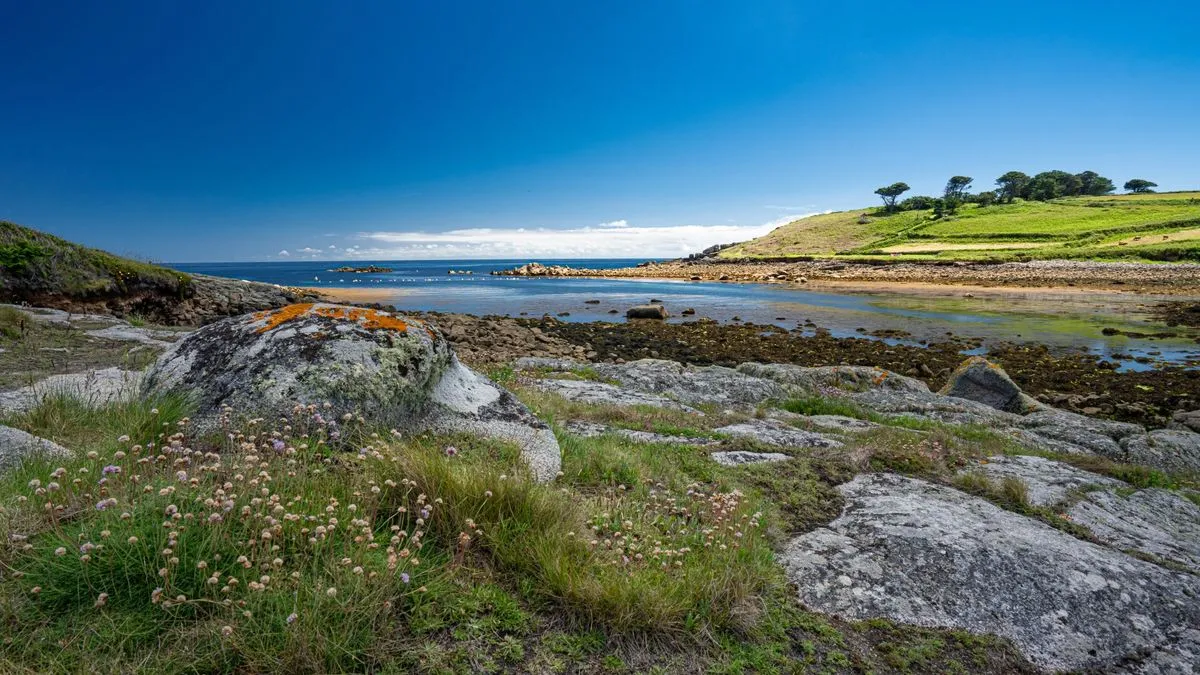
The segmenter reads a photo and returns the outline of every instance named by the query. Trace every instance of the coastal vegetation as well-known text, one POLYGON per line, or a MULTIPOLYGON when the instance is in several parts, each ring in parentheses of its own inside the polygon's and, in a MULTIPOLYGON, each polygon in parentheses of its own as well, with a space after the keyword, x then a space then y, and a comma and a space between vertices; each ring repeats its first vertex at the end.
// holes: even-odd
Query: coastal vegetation
POLYGON ((1143 192, 1127 195, 1087 195, 1038 199, 1013 196, 1025 190, 1007 182, 998 192, 964 197, 960 202, 954 193, 940 198, 913 197, 884 207, 815 215, 790 222, 761 237, 720 250, 715 256, 720 260, 752 259, 825 258, 887 262, 932 260, 991 261, 1051 259, 1158 261, 1200 261, 1200 192, 1156 193, 1143 192))
POLYGON ((189 275, 152 264, 114 255, 107 252, 82 246, 42 232, 6 221, 0 221, 0 300, 31 299, 40 295, 75 298, 83 300, 139 293, 157 293, 180 298, 189 292, 192 279, 189 275))
MULTIPOLYGON (((206 435, 193 432, 185 398, 163 397, 93 407, 60 395, 3 421, 77 449, 73 457, 28 461, 0 484, 0 521, 12 535, 0 551, 0 618, 7 627, 0 662, 6 672, 61 671, 84 661, 105 672, 446 672, 485 671, 574 672, 769 671, 800 665, 824 671, 933 672, 1018 672, 1028 667, 1005 641, 956 631, 903 626, 880 620, 850 624, 800 609, 771 553, 782 536, 828 523, 841 507, 834 485, 858 471, 843 458, 935 477, 992 447, 945 430, 927 439, 901 427, 854 442, 872 457, 857 451, 825 456, 798 454, 781 467, 723 468, 708 460, 708 450, 685 444, 632 445, 612 435, 584 438, 561 434, 564 467, 555 482, 543 486, 530 481, 513 447, 464 436, 400 435, 354 418, 337 425, 309 405, 286 419, 265 420, 240 410, 228 434, 206 435)), ((549 422, 576 414, 576 405, 514 384, 515 391, 549 422)), ((612 408, 603 418, 631 428, 664 428, 661 410, 612 408)), ((673 419, 696 437, 729 419, 719 412, 708 418, 673 419)))

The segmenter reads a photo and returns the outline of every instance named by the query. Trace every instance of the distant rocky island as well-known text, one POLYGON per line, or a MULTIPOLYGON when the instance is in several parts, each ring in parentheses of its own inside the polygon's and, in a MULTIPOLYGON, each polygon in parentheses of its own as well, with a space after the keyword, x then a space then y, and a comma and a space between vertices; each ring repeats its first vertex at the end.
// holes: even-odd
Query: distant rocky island
POLYGON ((367 274, 390 273, 394 271, 393 268, 373 265, 359 267, 351 266, 344 266, 327 270, 331 272, 342 273, 367 274))

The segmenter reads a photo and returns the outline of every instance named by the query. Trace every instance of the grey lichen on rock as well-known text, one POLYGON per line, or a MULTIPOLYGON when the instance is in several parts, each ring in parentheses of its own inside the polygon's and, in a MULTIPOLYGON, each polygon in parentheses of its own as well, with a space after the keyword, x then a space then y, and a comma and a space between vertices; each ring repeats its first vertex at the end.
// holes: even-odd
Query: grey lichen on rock
POLYGON ((723 466, 738 466, 748 464, 765 463, 787 461, 791 457, 781 453, 768 453, 745 451, 723 451, 710 454, 713 460, 723 466))
POLYGON ((842 515, 827 526, 793 539, 780 557, 804 605, 854 621, 880 616, 915 625, 952 627, 1007 637, 1036 665, 1049 670, 1086 670, 1130 672, 1189 672, 1200 652, 1200 577, 1177 573, 1110 548, 1083 541, 1054 528, 950 488, 892 474, 863 474, 837 488, 847 498, 842 515), (1138 664, 1152 663, 1160 670, 1125 669, 1138 664))
POLYGON ((557 472, 560 459, 552 432, 507 392, 460 364, 438 329, 422 321, 375 310, 339 305, 305 303, 218 321, 189 335, 164 353, 144 378, 143 391, 147 395, 169 391, 184 392, 194 399, 197 409, 195 424, 200 430, 213 429, 226 405, 239 415, 288 415, 297 404, 329 405, 332 414, 361 414, 374 423, 403 430, 445 429, 462 430, 519 442, 537 478, 548 479, 557 472))
POLYGON ((800 429, 779 421, 753 419, 745 422, 719 427, 713 431, 735 437, 747 438, 763 444, 778 447, 807 448, 836 448, 842 445, 840 441, 821 434, 800 429))

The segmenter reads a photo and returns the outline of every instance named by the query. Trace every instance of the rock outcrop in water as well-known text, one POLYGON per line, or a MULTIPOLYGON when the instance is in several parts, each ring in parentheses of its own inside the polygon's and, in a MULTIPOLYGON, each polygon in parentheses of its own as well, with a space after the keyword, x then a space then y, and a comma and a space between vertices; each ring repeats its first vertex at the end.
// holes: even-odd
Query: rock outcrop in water
POLYGON ((460 363, 439 331, 423 321, 385 312, 340 305, 300 304, 219 321, 183 338, 159 359, 146 375, 142 388, 145 394, 178 391, 193 397, 197 405, 196 424, 201 428, 215 428, 227 406, 236 414, 291 414, 297 404, 329 405, 326 415, 362 414, 373 422, 408 432, 429 429, 471 432, 518 443, 535 476, 543 480, 554 476, 560 465, 559 447, 551 431, 509 393, 460 363))
POLYGON ((495 276, 511 276, 534 277, 550 276, 554 277, 577 276, 588 276, 593 270, 574 268, 558 265, 547 266, 537 262, 531 262, 511 269, 501 270, 495 270, 489 273, 495 276))

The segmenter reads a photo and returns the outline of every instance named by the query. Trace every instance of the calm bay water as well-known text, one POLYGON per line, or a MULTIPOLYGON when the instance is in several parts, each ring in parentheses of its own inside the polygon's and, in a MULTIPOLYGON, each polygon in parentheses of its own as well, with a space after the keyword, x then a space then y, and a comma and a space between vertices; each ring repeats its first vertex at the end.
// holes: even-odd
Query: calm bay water
MULTIPOLYGON (((724 322, 735 319, 790 328, 803 327, 806 320, 840 337, 860 337, 879 330, 907 331, 905 338, 885 338, 893 344, 944 340, 948 334, 981 339, 985 345, 998 341, 1038 342, 1056 348, 1076 348, 1119 361, 1126 368, 1147 368, 1137 357, 1157 362, 1200 364, 1200 330, 1163 327, 1150 318, 1147 307, 1162 298, 1124 294, 1005 290, 972 291, 974 298, 965 298, 961 289, 942 287, 914 289, 874 287, 867 291, 783 285, 634 279, 528 278, 490 276, 489 272, 522 264, 529 260, 445 261, 397 261, 226 263, 183 263, 170 265, 182 271, 285 285, 370 292, 369 300, 394 305, 402 310, 526 316, 559 315, 563 321, 623 321, 624 310, 632 305, 661 299, 677 322, 705 317, 724 322), (391 273, 353 274, 328 271, 341 265, 362 266, 373 264, 393 269, 391 273), (1175 338, 1152 339, 1102 334, 1105 328, 1145 333, 1176 332, 1175 338), (681 317, 683 308, 695 308, 695 317, 681 317)), ((632 266, 640 259, 541 260, 540 262, 601 269, 632 266)))

